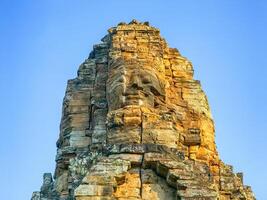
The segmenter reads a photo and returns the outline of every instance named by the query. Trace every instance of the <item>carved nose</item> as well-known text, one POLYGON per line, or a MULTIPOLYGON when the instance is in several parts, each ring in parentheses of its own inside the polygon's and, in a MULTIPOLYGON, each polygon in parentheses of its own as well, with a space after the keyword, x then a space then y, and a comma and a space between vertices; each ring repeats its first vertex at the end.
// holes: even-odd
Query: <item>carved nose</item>
POLYGON ((131 84, 132 82, 131 87, 137 89, 142 89, 142 84, 138 76, 136 76, 136 75, 132 77, 131 84))

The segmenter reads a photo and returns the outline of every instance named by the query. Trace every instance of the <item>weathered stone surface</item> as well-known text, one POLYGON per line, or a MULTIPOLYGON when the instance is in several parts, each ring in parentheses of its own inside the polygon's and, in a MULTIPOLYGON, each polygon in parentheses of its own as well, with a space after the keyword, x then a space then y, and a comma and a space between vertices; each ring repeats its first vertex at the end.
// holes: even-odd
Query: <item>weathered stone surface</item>
POLYGON ((193 67, 191 62, 181 55, 177 49, 168 47, 167 43, 160 35, 159 30, 151 26, 148 22, 142 23, 135 20, 129 23, 119 23, 116 27, 110 28, 100 44, 94 45, 89 57, 79 67, 77 77, 68 81, 65 97, 63 103, 62 115, 59 138, 57 142, 56 170, 53 179, 51 174, 45 174, 40 192, 33 192, 32 200, 126 200, 163 200, 167 199, 198 200, 255 199, 250 187, 243 185, 243 177, 241 173, 235 174, 232 167, 223 163, 220 159, 216 149, 214 124, 206 96, 201 87, 200 82, 193 78, 193 67))

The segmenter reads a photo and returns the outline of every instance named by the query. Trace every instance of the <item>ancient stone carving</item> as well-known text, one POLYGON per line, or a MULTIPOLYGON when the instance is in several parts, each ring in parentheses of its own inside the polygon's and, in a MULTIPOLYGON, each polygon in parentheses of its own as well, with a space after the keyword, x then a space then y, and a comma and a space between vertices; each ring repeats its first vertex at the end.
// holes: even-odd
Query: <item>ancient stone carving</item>
POLYGON ((225 164, 220 160, 216 149, 214 125, 206 96, 202 89, 199 81, 193 79, 193 68, 191 62, 181 55, 177 49, 168 47, 166 41, 161 37, 158 29, 150 26, 148 22, 142 23, 134 20, 129 23, 120 23, 115 27, 108 30, 108 34, 102 39, 102 43, 94 46, 88 58, 80 65, 77 78, 69 80, 63 104, 63 108, 59 139, 57 143, 56 169, 53 182, 51 174, 45 174, 44 183, 40 191, 33 194, 32 200, 79 200, 116 199, 121 200, 128 199, 159 200, 168 199, 207 199, 211 200, 244 199, 250 200, 255 199, 250 187, 242 185, 242 173, 235 174, 231 166, 225 164))
POLYGON ((165 99, 165 79, 164 79, 156 74, 160 73, 155 68, 151 67, 144 69, 137 64, 137 62, 133 64, 121 61, 123 62, 114 62, 110 64, 109 71, 109 75, 107 87, 108 94, 107 95, 109 107, 109 110, 113 110, 133 105, 140 106, 150 107, 154 108, 159 102, 164 103, 165 99))

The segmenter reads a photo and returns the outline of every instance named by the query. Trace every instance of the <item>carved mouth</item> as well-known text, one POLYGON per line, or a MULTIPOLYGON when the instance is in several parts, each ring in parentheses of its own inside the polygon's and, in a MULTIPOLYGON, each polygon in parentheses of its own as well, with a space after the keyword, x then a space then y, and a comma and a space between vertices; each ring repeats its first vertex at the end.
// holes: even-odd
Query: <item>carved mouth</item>
POLYGON ((144 98, 140 95, 127 95, 125 98, 125 105, 142 105, 144 100, 144 98))
POLYGON ((146 93, 143 91, 134 91, 136 92, 131 92, 131 94, 127 93, 125 96, 125 105, 141 105, 145 104, 146 101, 147 103, 147 99, 150 95, 146 93))

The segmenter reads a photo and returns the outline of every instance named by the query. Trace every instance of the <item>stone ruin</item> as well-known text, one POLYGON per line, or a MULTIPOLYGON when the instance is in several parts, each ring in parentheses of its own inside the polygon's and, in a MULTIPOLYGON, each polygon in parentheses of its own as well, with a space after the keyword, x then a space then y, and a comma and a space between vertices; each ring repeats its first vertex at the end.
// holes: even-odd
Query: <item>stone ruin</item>
POLYGON ((193 68, 191 62, 181 55, 177 49, 168 47, 166 41, 161 37, 158 29, 150 26, 148 22, 143 23, 133 20, 129 24, 119 23, 116 27, 110 28, 100 44, 94 45, 93 50, 85 61, 79 67, 77 77, 68 81, 66 92, 63 103, 62 115, 59 138, 57 142, 56 168, 53 178, 50 172, 43 175, 43 184, 39 192, 33 192, 32 200, 161 200, 231 200, 250 200, 255 199, 250 187, 243 185, 243 173, 234 173, 232 166, 226 164, 221 161, 216 149, 214 124, 206 96, 202 89, 199 81, 193 78, 193 68))

